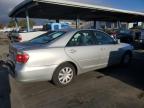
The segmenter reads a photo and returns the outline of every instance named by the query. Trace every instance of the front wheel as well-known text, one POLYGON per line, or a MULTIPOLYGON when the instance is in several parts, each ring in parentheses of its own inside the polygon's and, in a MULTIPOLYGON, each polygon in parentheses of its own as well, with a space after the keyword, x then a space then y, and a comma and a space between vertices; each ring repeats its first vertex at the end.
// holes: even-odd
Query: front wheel
POLYGON ((61 87, 66 86, 71 83, 74 78, 76 74, 76 70, 74 66, 72 64, 68 63, 63 63, 65 64, 60 65, 56 70, 54 73, 52 80, 55 85, 56 83, 56 85, 61 87))
POLYGON ((130 52, 126 52, 123 56, 121 62, 122 65, 126 65, 125 66, 130 64, 132 60, 132 54, 130 52))

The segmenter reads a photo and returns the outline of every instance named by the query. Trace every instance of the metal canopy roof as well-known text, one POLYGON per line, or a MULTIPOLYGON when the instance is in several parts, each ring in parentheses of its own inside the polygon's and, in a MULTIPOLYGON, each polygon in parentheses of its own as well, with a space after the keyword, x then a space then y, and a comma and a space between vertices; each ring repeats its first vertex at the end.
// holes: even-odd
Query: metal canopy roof
POLYGON ((10 12, 9 16, 11 17, 15 17, 22 18, 26 17, 25 12, 26 9, 28 9, 29 15, 30 18, 34 18, 51 19, 76 19, 78 18, 82 20, 90 20, 109 21, 125 21, 129 22, 140 21, 144 21, 144 13, 131 11, 124 10, 111 8, 107 7, 100 6, 87 4, 75 2, 63 0, 25 0, 17 6, 10 12))

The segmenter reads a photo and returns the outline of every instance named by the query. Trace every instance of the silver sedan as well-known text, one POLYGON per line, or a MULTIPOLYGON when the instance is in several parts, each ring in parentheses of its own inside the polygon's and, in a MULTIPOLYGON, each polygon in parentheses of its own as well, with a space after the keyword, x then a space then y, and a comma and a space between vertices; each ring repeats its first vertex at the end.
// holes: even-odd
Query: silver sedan
POLYGON ((102 68, 115 64, 122 64, 126 65, 130 63, 131 61, 132 56, 133 48, 131 45, 117 42, 117 41, 107 34, 101 31, 90 29, 92 30, 66 30, 56 31, 51 33, 47 33, 33 39, 27 42, 11 44, 10 47, 9 61, 13 65, 14 69, 13 76, 18 80, 24 82, 41 81, 45 81, 52 80, 54 84, 58 85, 59 86, 65 86, 72 82, 75 76, 76 76, 83 73, 102 68))

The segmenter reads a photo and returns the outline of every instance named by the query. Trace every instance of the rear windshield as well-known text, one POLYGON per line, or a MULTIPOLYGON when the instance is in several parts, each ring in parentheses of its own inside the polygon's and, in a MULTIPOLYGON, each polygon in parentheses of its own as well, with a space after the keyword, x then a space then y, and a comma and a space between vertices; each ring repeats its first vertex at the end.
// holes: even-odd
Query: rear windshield
POLYGON ((37 37, 29 41, 29 42, 34 43, 42 44, 51 42, 52 41, 58 38, 59 37, 60 37, 66 33, 67 32, 61 31, 57 31, 53 32, 49 33, 49 32, 40 36, 37 37))

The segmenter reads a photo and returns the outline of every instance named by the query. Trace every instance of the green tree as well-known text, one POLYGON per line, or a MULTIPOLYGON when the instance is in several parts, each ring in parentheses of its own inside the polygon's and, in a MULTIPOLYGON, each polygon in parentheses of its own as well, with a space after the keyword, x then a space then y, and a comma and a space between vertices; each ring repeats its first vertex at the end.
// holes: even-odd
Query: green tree
POLYGON ((3 29, 4 28, 4 24, 0 23, 0 29, 3 29))
MULTIPOLYGON (((20 19, 18 25, 23 28, 27 28, 27 24, 26 19, 20 19)), ((29 21, 31 29, 35 24, 35 22, 31 19, 29 21)))
MULTIPOLYGON (((18 21, 18 26, 22 28, 27 28, 27 24, 26 19, 21 19, 19 20, 18 21)), ((8 24, 8 27, 15 27, 15 21, 12 19, 11 19, 8 24)), ((35 24, 35 23, 31 18, 29 22, 30 22, 30 27, 32 28, 35 24)))
POLYGON ((13 19, 11 19, 8 24, 8 27, 15 27, 15 23, 13 19))

